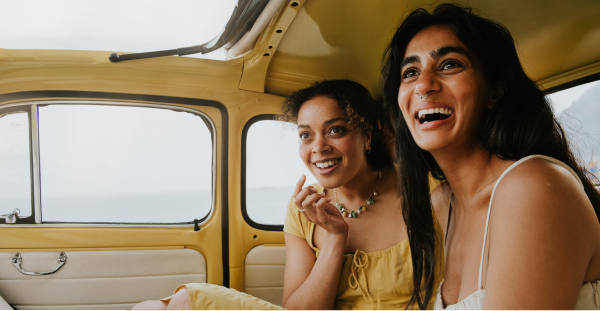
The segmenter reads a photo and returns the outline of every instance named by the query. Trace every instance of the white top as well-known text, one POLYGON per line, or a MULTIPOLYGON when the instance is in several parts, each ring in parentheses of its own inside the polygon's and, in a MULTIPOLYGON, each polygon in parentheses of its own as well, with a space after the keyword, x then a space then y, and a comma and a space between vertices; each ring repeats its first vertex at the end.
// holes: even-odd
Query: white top
MULTIPOLYGON (((583 186, 581 181, 575 172, 568 166, 562 162, 553 158, 542 155, 531 155, 517 161, 504 171, 494 186, 490 200, 486 222, 478 280, 478 290, 468 296, 455 304, 448 306, 444 309, 441 288, 442 290, 443 281, 440 283, 434 304, 434 309, 439 310, 443 309, 452 310, 467 310, 476 309, 480 310, 483 308, 485 296, 485 290, 482 286, 482 277, 483 263, 491 208, 494 194, 498 185, 505 175, 515 167, 527 160, 534 158, 540 158, 559 165, 567 169, 579 182, 583 186)), ((575 309, 600 309, 600 280, 583 284, 575 309)), ((450 222, 450 218, 448 218, 448 223, 450 222)))

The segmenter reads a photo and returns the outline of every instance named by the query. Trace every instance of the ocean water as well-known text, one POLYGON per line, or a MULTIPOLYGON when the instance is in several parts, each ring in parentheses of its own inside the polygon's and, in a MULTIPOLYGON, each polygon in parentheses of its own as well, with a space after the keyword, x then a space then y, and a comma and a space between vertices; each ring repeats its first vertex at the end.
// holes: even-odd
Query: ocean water
POLYGON ((276 225, 283 225, 288 204, 293 194, 294 187, 264 187, 260 188, 251 188, 247 189, 246 204, 248 215, 253 221, 261 224, 276 225))
MULTIPOLYGON (((210 213, 212 200, 210 191, 199 191, 197 192, 167 193, 155 193, 109 196, 65 197, 44 197, 42 203, 42 218, 44 222, 100 223, 174 223, 189 222, 195 219, 201 219, 210 213)), ((262 224, 277 225, 283 225, 287 205, 292 195, 293 187, 264 187, 247 189, 246 205, 249 217, 255 222, 262 224)), ((21 211, 21 217, 31 215, 29 206, 12 200, 0 199, 0 206, 15 206, 17 202, 21 211)), ((230 207, 239 205, 231 203, 230 207)))

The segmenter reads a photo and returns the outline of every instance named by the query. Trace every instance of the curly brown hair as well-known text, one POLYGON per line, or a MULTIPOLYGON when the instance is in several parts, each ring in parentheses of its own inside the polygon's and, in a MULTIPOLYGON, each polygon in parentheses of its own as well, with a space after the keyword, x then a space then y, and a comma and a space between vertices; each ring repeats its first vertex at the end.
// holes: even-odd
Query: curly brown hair
POLYGON ((359 83, 351 80, 324 80, 315 83, 308 87, 295 92, 284 101, 282 108, 282 114, 277 119, 280 121, 288 122, 296 124, 298 115, 301 107, 304 103, 318 96, 324 96, 335 100, 340 108, 346 113, 350 129, 359 131, 365 135, 371 134, 371 151, 367 156, 367 160, 377 168, 382 168, 393 164, 386 143, 390 130, 390 123, 385 116, 385 111, 383 105, 372 97, 368 89, 359 83))

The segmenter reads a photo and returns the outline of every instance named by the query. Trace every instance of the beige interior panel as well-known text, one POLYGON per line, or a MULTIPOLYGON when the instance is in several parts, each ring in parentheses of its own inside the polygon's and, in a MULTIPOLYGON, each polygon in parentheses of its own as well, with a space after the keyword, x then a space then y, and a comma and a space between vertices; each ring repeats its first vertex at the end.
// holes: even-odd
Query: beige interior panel
POLYGON ((12 308, 1 296, 0 299, 0 310, 12 310, 12 308))
MULTIPOLYGON (((206 264, 204 258, 199 252, 188 249, 168 250, 100 251, 65 252, 67 256, 66 264, 54 274, 42 276, 30 276, 22 274, 12 265, 11 260, 15 253, 0 252, 0 295, 9 303, 20 309, 121 309, 130 308, 136 303, 144 300, 164 298, 172 294, 177 285, 193 282, 206 282, 206 264)), ((59 252, 22 252, 22 269, 32 272, 50 271, 56 269, 59 252)))
POLYGON ((245 259, 244 292, 254 296, 278 305, 282 305, 283 291, 283 284, 286 254, 284 246, 268 246, 260 245, 250 250, 245 259))

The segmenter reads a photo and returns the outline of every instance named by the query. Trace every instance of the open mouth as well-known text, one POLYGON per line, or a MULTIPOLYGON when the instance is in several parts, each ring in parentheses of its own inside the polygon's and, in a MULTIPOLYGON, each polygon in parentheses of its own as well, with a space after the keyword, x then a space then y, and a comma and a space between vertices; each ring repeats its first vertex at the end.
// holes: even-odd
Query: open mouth
POLYGON ((427 109, 423 109, 418 111, 418 120, 420 124, 424 124, 430 122, 444 120, 448 119, 453 114, 453 110, 448 108, 431 108, 427 109))
POLYGON ((316 162, 313 163, 317 168, 322 169, 329 169, 334 167, 339 163, 340 159, 331 159, 333 160, 329 160, 316 162))

